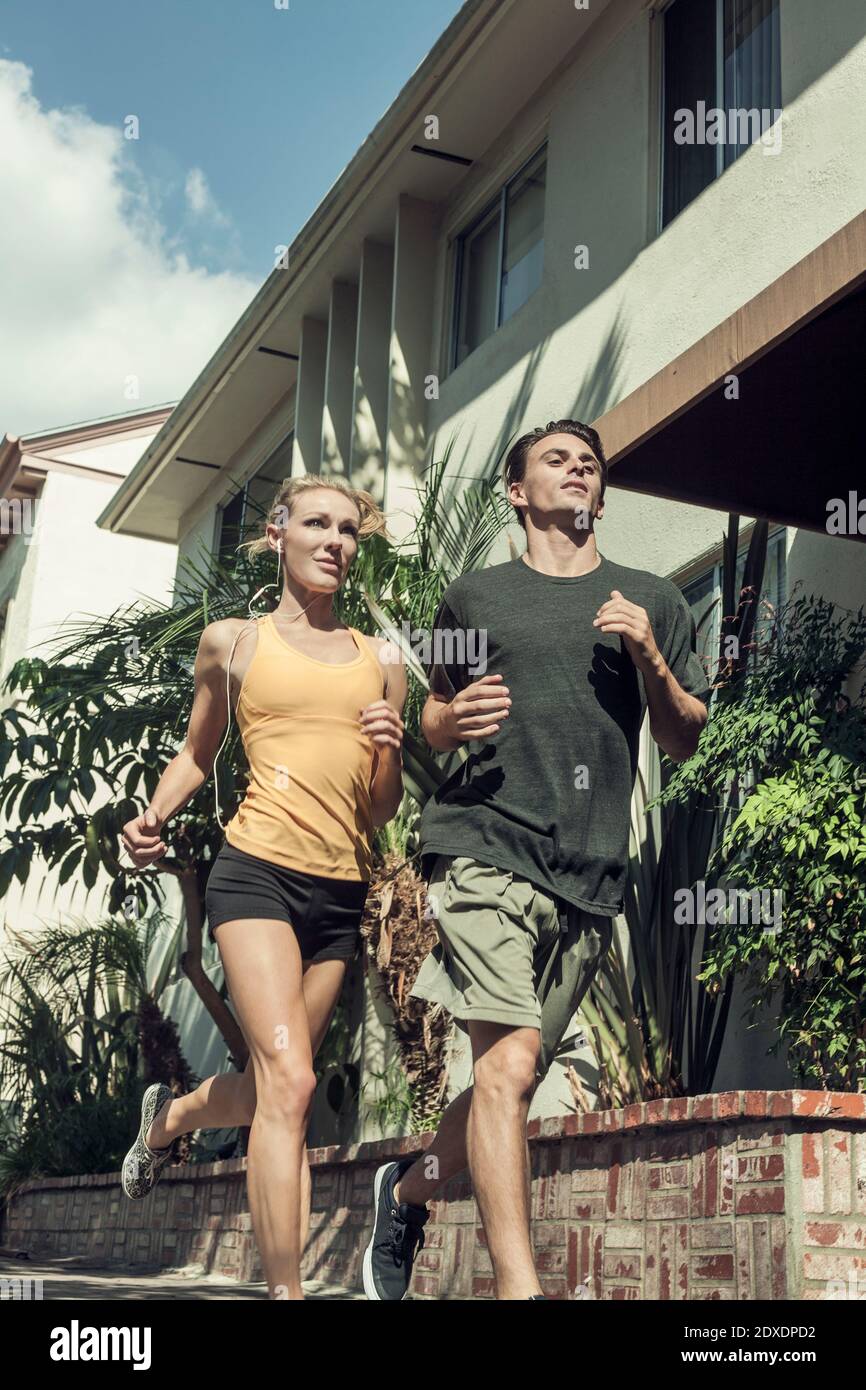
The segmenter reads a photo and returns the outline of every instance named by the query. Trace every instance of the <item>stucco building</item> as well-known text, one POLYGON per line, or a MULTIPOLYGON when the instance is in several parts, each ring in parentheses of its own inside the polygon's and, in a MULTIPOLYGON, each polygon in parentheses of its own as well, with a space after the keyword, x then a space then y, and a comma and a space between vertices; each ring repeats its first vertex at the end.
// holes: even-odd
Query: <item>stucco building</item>
MULTIPOLYGON (((667 5, 640 0, 468 0, 293 241, 237 324, 104 507, 98 522, 106 531, 175 544, 182 555, 235 533, 247 496, 269 500, 282 477, 305 471, 343 474, 380 497, 398 533, 411 533, 415 479, 453 438, 453 483, 489 471, 510 439, 527 427, 569 414, 596 424, 611 460, 609 495, 598 544, 610 559, 661 573, 681 585, 698 613, 718 590, 721 538, 728 511, 771 520, 767 591, 777 601, 797 582, 851 609, 866 600, 866 550, 862 533, 827 534, 830 501, 866 487, 857 419, 866 345, 866 12, 859 0, 675 0, 667 5)), ((783 1085, 785 1062, 765 1060, 765 1038, 731 1027, 717 1087, 783 1085)))

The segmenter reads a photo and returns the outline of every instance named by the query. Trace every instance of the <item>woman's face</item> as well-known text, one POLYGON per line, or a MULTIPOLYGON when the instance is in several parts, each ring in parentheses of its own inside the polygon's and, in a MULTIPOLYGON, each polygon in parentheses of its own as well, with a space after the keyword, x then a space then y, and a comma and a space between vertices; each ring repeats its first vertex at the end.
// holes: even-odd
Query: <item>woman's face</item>
POLYGON ((354 502, 335 489, 322 487, 304 490, 296 494, 284 528, 269 523, 267 530, 269 540, 274 548, 280 538, 283 543, 285 569, 290 577, 307 589, 333 593, 341 586, 356 555, 358 543, 359 511, 354 502))

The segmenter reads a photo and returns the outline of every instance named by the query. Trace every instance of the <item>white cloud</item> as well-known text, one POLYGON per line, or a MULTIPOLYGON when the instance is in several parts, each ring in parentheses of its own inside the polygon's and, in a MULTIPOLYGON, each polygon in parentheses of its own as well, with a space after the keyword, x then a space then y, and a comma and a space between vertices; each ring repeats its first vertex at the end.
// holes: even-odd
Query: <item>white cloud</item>
MULTIPOLYGON (((180 398, 258 289, 258 282, 233 272, 214 272, 192 264, 159 220, 151 194, 135 163, 135 144, 124 139, 121 129, 96 123, 80 108, 45 110, 31 93, 32 72, 25 65, 0 59, 0 181, 4 204, 0 230, 0 432, 19 434, 180 398), (138 400, 125 395, 129 378, 138 379, 138 400)), ((202 170, 193 169, 186 181, 187 208, 212 224, 231 225, 215 205, 202 170)))
POLYGON ((198 217, 206 217, 211 221, 221 225, 227 225, 229 220, 219 208, 209 188, 205 174, 200 168, 194 167, 187 175, 185 186, 185 194, 188 206, 192 213, 198 217))

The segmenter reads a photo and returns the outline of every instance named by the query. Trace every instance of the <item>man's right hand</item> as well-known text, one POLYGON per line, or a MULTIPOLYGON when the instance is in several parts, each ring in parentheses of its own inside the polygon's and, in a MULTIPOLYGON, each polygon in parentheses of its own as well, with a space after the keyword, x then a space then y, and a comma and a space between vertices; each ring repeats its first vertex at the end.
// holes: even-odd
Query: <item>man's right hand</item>
POLYGON ((160 837, 161 822, 153 810, 149 807, 145 812, 125 824, 122 833, 123 845, 136 868, 145 868, 166 853, 167 845, 160 837))
POLYGON ((503 677, 499 674, 487 674, 458 693, 442 713, 440 727, 447 736, 458 741, 470 741, 489 737, 499 732, 502 720, 509 716, 511 703, 508 690, 502 683, 503 677))

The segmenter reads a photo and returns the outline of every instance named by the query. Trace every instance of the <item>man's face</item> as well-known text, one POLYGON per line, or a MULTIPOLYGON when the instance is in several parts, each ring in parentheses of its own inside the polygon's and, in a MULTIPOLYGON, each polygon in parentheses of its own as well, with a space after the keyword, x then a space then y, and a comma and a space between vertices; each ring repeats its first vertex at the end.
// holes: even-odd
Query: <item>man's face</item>
POLYGON ((527 455, 523 481, 510 484, 509 495, 512 504, 523 504, 524 520, 531 511, 532 523, 540 529, 567 524, 583 530, 591 529, 594 519, 602 517, 604 504, 601 494, 601 466, 591 447, 578 437, 567 433, 550 434, 533 444, 527 455))

